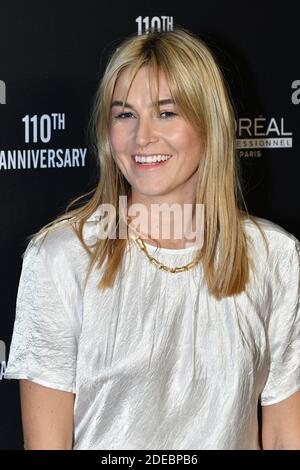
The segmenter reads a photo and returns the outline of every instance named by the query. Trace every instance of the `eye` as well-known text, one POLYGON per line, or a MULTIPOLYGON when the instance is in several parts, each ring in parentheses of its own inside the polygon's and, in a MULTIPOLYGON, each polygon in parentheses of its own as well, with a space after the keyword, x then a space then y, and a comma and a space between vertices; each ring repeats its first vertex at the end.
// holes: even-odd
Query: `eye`
POLYGON ((124 112, 119 114, 113 117, 116 119, 126 119, 134 116, 133 115, 131 112, 124 112))
POLYGON ((160 117, 165 118, 163 119, 168 119, 176 116, 176 113, 171 111, 165 111, 160 113, 160 117))

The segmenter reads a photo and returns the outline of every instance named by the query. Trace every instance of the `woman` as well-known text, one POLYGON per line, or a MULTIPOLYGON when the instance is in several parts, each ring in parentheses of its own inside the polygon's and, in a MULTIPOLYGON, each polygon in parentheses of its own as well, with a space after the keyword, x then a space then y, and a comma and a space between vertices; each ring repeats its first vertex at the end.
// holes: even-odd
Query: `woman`
POLYGON ((238 184, 235 169, 235 118, 221 73, 212 54, 200 39, 182 28, 171 32, 155 32, 127 39, 112 55, 99 88, 95 108, 94 119, 101 173, 99 184, 89 202, 68 212, 33 238, 25 253, 18 294, 16 318, 6 377, 20 379, 25 449, 260 449, 256 406, 262 404, 262 448, 267 449, 300 449, 299 241, 270 221, 252 218, 238 207, 238 184), (153 209, 156 204, 178 208, 167 220, 153 209), (193 208, 187 223, 183 221, 181 210, 186 204, 193 208), (174 232, 184 222, 187 229, 179 239, 174 232), (173 227, 166 238, 161 231, 169 224, 173 227), (204 207, 204 218, 197 217, 199 207, 204 207), (118 203, 125 198, 127 207, 118 203))

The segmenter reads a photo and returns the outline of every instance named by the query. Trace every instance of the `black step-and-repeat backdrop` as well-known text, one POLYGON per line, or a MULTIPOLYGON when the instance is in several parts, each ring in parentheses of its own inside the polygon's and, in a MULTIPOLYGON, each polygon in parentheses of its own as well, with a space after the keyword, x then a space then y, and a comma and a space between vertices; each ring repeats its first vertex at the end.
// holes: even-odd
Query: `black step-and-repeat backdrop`
POLYGON ((22 449, 20 410, 17 381, 3 380, 13 326, 16 295, 26 237, 63 211, 67 203, 76 196, 92 189, 96 182, 95 162, 87 136, 87 125, 96 88, 109 54, 125 36, 132 33, 141 34, 150 26, 167 30, 178 24, 192 30, 206 40, 219 58, 232 92, 238 113, 237 132, 238 157, 241 162, 245 199, 250 211, 256 215, 275 221, 300 238, 299 196, 300 148, 299 118, 300 114, 299 15, 295 1, 277 2, 254 0, 246 3, 238 1, 176 2, 170 0, 131 2, 88 0, 83 2, 61 1, 13 1, 0 3, 0 185, 1 246, 0 389, 0 449, 22 449))

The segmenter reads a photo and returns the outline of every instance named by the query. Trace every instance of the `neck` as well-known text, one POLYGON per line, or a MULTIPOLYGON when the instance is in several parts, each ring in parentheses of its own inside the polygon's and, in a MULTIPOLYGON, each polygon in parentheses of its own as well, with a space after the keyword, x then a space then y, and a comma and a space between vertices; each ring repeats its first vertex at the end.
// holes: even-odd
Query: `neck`
POLYGON ((160 197, 151 197, 151 198, 133 193, 129 199, 128 206, 128 214, 131 218, 130 225, 134 237, 140 236, 146 243, 164 248, 179 249, 195 245, 197 241, 196 233, 200 231, 198 226, 199 222, 195 208, 194 198, 187 196, 179 198, 158 196, 160 197))

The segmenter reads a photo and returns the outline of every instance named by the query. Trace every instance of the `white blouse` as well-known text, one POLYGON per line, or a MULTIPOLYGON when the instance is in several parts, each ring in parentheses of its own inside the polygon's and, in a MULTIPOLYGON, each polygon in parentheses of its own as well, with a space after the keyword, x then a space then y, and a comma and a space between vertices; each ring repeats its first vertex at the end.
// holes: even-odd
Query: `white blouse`
MULTIPOLYGON (((30 243, 25 254, 18 292, 15 324, 6 374, 7 380, 24 378, 48 387, 75 393, 74 426, 74 449, 187 449, 259 449, 257 407, 259 400, 263 406, 281 402, 300 388, 299 242, 282 228, 266 220, 256 219, 265 233, 269 247, 268 256, 261 234, 250 220, 244 221, 255 269, 252 273, 247 291, 239 295, 217 300, 208 293, 200 264, 191 270, 173 274, 155 268, 132 239, 127 247, 123 267, 112 289, 101 291, 97 288, 101 273, 94 268, 83 293, 83 283, 88 257, 71 227, 62 222, 59 229, 50 232, 42 245, 30 243)), ((181 266, 192 260, 195 255, 194 248, 166 249, 147 244, 148 251, 167 266, 181 266)), ((97 237, 98 210, 85 223, 84 239, 91 244, 97 237)))

